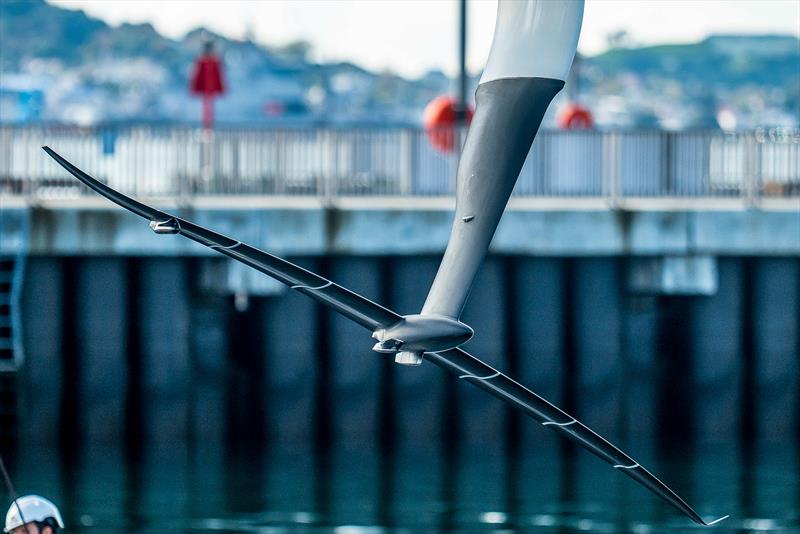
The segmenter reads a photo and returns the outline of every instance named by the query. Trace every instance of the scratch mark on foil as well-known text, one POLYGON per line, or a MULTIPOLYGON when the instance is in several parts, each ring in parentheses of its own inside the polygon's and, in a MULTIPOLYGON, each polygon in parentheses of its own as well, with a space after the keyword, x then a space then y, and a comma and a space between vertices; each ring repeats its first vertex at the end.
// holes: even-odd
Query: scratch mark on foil
POLYGON ((230 250, 235 248, 241 245, 242 244, 239 240, 233 244, 228 246, 223 246, 218 244, 214 244, 208 246, 211 248, 220 249, 230 250))
POLYGON ((577 419, 572 419, 571 421, 563 423, 560 423, 552 421, 547 421, 542 423, 543 426, 553 425, 556 426, 563 427, 571 425, 577 423, 577 419))
POLYGON ((471 374, 460 375, 459 378, 463 379, 468 378, 474 378, 480 380, 488 380, 496 377, 502 374, 498 371, 493 374, 482 377, 471 374))
POLYGON ((629 466, 621 465, 616 465, 612 466, 615 468, 624 469, 633 469, 637 467, 640 467, 640 464, 636 463, 633 464, 629 466))
POLYGON ((319 290, 330 286, 334 283, 332 281, 328 281, 328 282, 322 285, 314 287, 309 286, 300 284, 298 285, 291 286, 291 289, 300 289, 315 290, 319 290))

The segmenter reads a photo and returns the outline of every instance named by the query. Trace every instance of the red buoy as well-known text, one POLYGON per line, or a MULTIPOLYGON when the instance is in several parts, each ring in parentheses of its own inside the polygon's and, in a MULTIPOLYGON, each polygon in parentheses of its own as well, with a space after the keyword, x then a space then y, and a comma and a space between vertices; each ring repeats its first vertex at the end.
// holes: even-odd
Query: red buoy
POLYGON ((576 103, 570 103, 559 112, 557 120, 558 126, 563 129, 592 129, 594 125, 592 114, 588 109, 576 103))
MULTIPOLYGON (((459 116, 459 101, 453 97, 442 95, 434 99, 426 106, 423 116, 423 123, 428 135, 431 145, 440 152, 448 153, 453 151, 455 147, 455 129, 459 116)), ((470 125, 474 111, 469 105, 466 110, 466 122, 470 125)))
POLYGON ((190 89, 192 93, 203 97, 203 126, 210 129, 213 124, 213 98, 225 92, 225 88, 222 74, 221 61, 213 52, 212 44, 209 40, 205 45, 204 53, 195 62, 190 84, 190 89))

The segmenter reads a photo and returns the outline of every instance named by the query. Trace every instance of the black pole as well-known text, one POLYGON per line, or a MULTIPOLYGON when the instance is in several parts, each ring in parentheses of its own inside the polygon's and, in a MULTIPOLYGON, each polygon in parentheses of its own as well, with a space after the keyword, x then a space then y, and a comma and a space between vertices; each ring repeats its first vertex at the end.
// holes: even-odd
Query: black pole
POLYGON ((467 15, 467 9, 466 0, 460 0, 459 19, 460 24, 459 33, 459 78, 458 101, 458 121, 460 126, 466 124, 467 108, 468 104, 467 97, 467 82, 466 59, 467 23, 466 25, 467 15))

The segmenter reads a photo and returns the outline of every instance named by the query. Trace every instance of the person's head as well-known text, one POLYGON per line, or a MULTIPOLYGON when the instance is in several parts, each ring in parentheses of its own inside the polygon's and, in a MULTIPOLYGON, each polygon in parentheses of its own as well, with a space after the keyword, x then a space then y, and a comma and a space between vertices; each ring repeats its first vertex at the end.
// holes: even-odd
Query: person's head
POLYGON ((49 521, 47 522, 29 522, 21 526, 15 528, 8 532, 11 534, 55 534, 58 528, 54 521, 49 521))
POLYGON ((60 512, 54 504, 45 498, 34 495, 30 495, 19 498, 11 504, 6 516, 4 532, 10 534, 55 534, 59 529, 64 527, 60 512))

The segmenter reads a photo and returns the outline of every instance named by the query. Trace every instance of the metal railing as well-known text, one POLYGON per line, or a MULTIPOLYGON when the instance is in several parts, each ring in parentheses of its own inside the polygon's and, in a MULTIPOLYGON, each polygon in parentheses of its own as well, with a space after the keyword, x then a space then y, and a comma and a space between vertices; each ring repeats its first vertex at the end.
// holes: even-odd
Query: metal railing
MULTIPOLYGON (((329 198, 345 196, 445 196, 454 194, 458 155, 434 150, 425 131, 414 129, 290 129, 282 130, 226 129, 211 132, 183 127, 146 127, 92 128, 4 126, 0 128, 0 194, 39 198, 75 197, 88 193, 39 149, 47 143, 94 176, 127 193, 145 197, 179 197, 185 199, 205 195, 293 195, 329 198)), ((762 198, 800 198, 800 135, 796 132, 756 132, 729 134, 718 132, 653 132, 540 131, 521 173, 514 194, 521 197, 604 198, 612 205, 622 200, 634 198, 738 198, 755 207, 762 198)))

